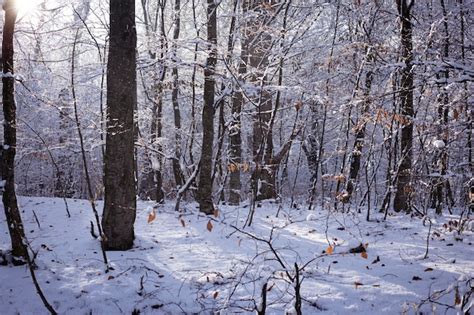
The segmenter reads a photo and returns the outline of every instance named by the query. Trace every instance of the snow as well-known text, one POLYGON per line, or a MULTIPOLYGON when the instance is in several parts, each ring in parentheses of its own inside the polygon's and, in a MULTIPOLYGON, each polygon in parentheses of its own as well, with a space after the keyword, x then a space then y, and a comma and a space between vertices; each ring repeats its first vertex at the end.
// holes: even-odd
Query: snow
MULTIPOLYGON (((72 216, 69 220, 65 214, 63 199, 20 197, 19 201, 28 237, 34 250, 39 252, 36 258, 38 280, 46 296, 60 314, 129 314, 135 309, 144 314, 206 313, 219 312, 223 314, 241 313, 252 314, 257 306, 261 306, 261 287, 268 282, 267 309, 268 314, 294 313, 294 284, 287 275, 294 276, 294 262, 298 263, 303 281, 301 287, 303 314, 389 314, 421 312, 430 313, 434 304, 427 301, 429 297, 437 303, 437 312, 445 312, 444 304, 454 306, 445 313, 455 315, 455 287, 460 293, 469 291, 468 282, 474 275, 473 231, 465 230, 455 242, 450 235, 449 224, 458 218, 454 215, 440 216, 432 224, 428 259, 423 259, 429 227, 423 227, 420 219, 400 214, 390 215, 386 221, 365 222, 362 217, 348 213, 328 213, 319 209, 311 211, 285 208, 285 216, 275 217, 279 204, 263 202, 256 210, 253 226, 242 229, 249 209, 245 203, 242 207, 219 206, 220 217, 199 215, 196 203, 182 203, 183 212, 176 213, 172 202, 158 206, 150 202, 139 202, 135 227, 136 237, 134 249, 124 252, 108 252, 109 261, 114 270, 105 273, 98 241, 90 237, 89 228, 93 216, 88 202, 83 200, 68 200, 72 216), (347 250, 362 243, 368 244, 366 259, 360 253, 350 254, 347 250), (148 213, 156 208, 156 219, 147 224, 148 213), (335 246, 332 255, 323 254, 329 242, 335 246), (269 245, 276 251, 284 267, 277 260, 269 245), (37 215, 40 226, 34 221, 33 210, 37 215), (211 231, 206 228, 209 221, 214 225, 211 231)), ((47 314, 33 286, 26 267, 0 266, 0 302, 3 314, 47 314)), ((8 235, 5 227, 0 235, 0 248, 8 248, 8 235)), ((6 227, 3 211, 0 211, 0 224, 6 227)))
POLYGON ((438 140, 433 141, 432 145, 436 148, 439 149, 443 149, 445 146, 445 142, 442 140, 436 139, 438 140))

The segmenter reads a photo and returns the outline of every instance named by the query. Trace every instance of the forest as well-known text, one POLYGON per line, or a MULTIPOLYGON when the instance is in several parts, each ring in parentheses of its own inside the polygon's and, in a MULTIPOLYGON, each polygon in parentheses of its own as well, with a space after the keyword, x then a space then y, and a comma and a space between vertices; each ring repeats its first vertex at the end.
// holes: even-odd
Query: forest
POLYGON ((463 0, 1 0, 0 23, 2 82, 0 145, 0 189, 4 211, 0 211, 0 314, 13 314, 472 314, 474 310, 474 159, 473 150, 474 88, 474 2, 463 0))

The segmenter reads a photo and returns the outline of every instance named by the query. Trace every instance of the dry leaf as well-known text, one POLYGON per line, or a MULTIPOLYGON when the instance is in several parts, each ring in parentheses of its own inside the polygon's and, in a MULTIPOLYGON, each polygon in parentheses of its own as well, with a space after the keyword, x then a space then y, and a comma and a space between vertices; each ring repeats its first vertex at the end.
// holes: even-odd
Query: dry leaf
POLYGON ((237 165, 233 163, 232 163, 228 165, 228 169, 230 173, 233 173, 237 171, 238 169, 237 165))
POLYGON ((457 109, 453 109, 453 118, 457 121, 459 118, 459 113, 457 109))
POLYGON ((186 225, 184 219, 181 218, 180 221, 181 224, 184 228, 186 225))
POLYGON ((214 217, 217 217, 215 218, 219 217, 219 211, 216 207, 214 210, 213 216, 214 214, 214 217))
POLYGON ((147 223, 151 223, 154 219, 155 221, 156 215, 156 211, 154 208, 153 211, 149 213, 147 223))
POLYGON ((331 245, 327 247, 325 251, 326 254, 331 255, 334 251, 334 249, 331 245))
POLYGON ((362 258, 367 259, 368 259, 368 255, 367 252, 362 252, 361 255, 362 258))
POLYGON ((216 299, 219 293, 217 290, 215 293, 214 291, 213 298, 216 299))
POLYGON ((211 220, 209 220, 207 224, 207 229, 210 233, 212 231, 213 227, 212 222, 211 224, 211 220))
POLYGON ((461 304, 461 299, 458 286, 456 286, 455 289, 455 305, 457 305, 461 304))
POLYGON ((298 111, 302 108, 303 104, 301 101, 299 101, 295 103, 295 107, 296 111, 298 111))
POLYGON ((276 283, 272 283, 267 289, 267 292, 270 292, 274 286, 275 284, 276 283))
POLYGON ((115 278, 114 276, 110 275, 107 279, 107 280, 111 280, 115 278))

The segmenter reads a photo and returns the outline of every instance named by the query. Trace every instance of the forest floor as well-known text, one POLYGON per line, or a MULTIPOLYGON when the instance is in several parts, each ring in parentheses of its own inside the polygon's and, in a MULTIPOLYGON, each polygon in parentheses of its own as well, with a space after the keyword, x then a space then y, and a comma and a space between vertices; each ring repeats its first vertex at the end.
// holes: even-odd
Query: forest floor
MULTIPOLYGON (((61 314, 129 314, 136 309, 142 314, 212 313, 220 310, 220 314, 255 313, 255 307, 261 307, 262 286, 267 283, 267 314, 295 313, 296 262, 299 270, 303 314, 410 314, 420 311, 424 313, 453 314, 474 303, 474 294, 468 297, 474 286, 474 221, 464 222, 462 234, 457 232, 459 215, 433 216, 431 230, 429 222, 402 214, 391 215, 383 222, 383 215, 376 214, 372 222, 365 222, 365 214, 360 214, 281 208, 277 218, 278 205, 266 202, 257 208, 252 226, 243 228, 249 210, 248 206, 235 207, 220 206, 218 216, 199 215, 195 204, 183 204, 183 213, 176 213, 172 202, 157 207, 154 220, 152 203, 140 202, 135 227, 136 236, 135 247, 128 252, 107 252, 112 271, 105 273, 99 242, 90 235, 90 221, 94 221, 90 203, 82 200, 68 200, 72 217, 67 219, 63 199, 20 197, 19 202, 31 247, 37 252, 36 260, 38 280, 51 304, 61 314), (428 256, 424 259, 429 234, 428 256)), ((0 266, 0 314, 46 314, 26 267, 0 266)), ((3 209, 0 213, 0 249, 7 249, 9 240, 3 209)))

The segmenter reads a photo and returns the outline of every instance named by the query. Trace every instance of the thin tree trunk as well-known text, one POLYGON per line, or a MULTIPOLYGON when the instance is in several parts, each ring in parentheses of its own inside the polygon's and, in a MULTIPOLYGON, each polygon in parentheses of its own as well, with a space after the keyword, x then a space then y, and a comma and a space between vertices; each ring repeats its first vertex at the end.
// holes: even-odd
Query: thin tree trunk
POLYGON ((212 165, 213 151, 214 129, 214 114, 215 92, 215 69, 217 61, 217 20, 216 15, 217 5, 214 0, 207 0, 207 19, 208 17, 207 27, 208 49, 209 53, 204 71, 204 104, 202 116, 203 135, 201 155, 199 180, 198 191, 198 200, 201 212, 208 214, 214 213, 214 207, 212 197, 212 165))
POLYGON ((172 102, 175 128, 174 132, 175 136, 175 154, 172 162, 173 172, 177 189, 179 189, 184 183, 184 176, 180 165, 181 157, 181 147, 182 143, 181 130, 181 114, 179 104, 179 73, 178 68, 177 45, 177 40, 179 39, 180 29, 180 0, 175 0, 174 13, 174 26, 172 52, 174 65, 172 71, 173 84, 172 91, 172 102))
MULTIPOLYGON (((231 110, 231 118, 229 130, 229 140, 230 144, 229 153, 229 203, 233 205, 238 205, 241 200, 241 177, 242 155, 241 116, 243 100, 243 93, 242 88, 243 82, 243 78, 246 72, 246 64, 248 48, 246 40, 242 41, 241 56, 238 69, 238 78, 239 82, 236 82, 236 88, 233 93, 231 101, 232 105, 231 110)), ((235 6, 237 7, 239 0, 235 0, 235 6)), ((246 12, 244 6, 244 14, 246 12)))
POLYGON ((15 8, 15 1, 7 0, 3 6, 5 13, 5 20, 3 32, 2 51, 2 55, 3 77, 2 76, 3 89, 2 93, 4 120, 4 141, 1 153, 1 181, 3 188, 3 194, 2 199, 11 241, 12 249, 12 255, 16 257, 23 257, 26 261, 27 257, 26 245, 24 246, 23 241, 25 234, 16 196, 15 187, 15 159, 17 142, 16 131, 16 105, 14 97, 14 85, 15 81, 14 74, 14 49, 13 38, 17 12, 15 8))

